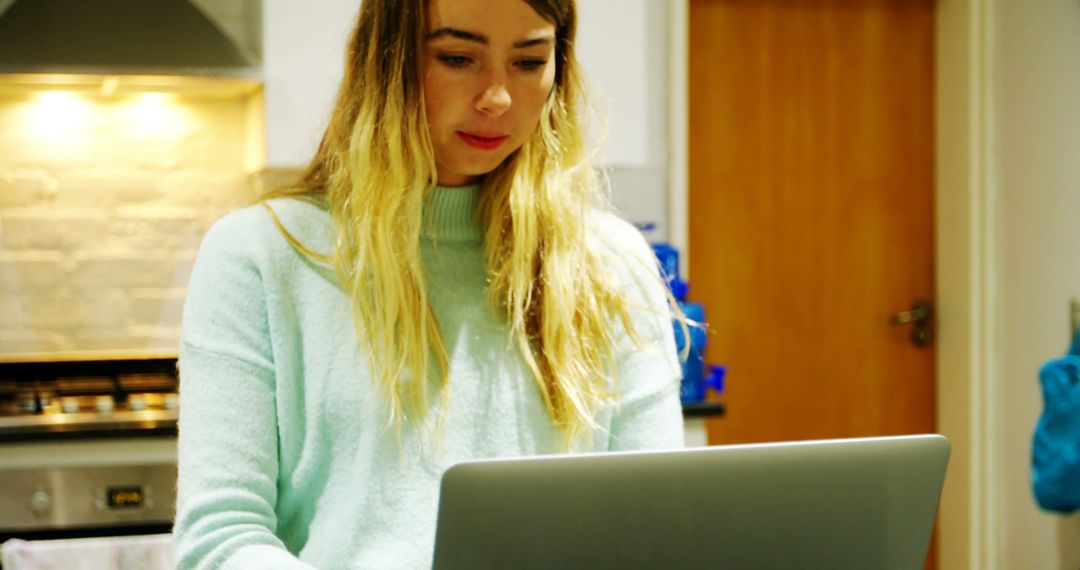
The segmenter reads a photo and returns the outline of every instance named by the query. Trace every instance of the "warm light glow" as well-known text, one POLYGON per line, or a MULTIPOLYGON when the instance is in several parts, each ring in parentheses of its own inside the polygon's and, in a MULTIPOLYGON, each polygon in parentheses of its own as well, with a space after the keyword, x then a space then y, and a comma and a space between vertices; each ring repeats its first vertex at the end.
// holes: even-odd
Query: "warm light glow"
POLYGON ((181 133, 184 127, 184 120, 183 111, 179 104, 178 97, 170 94, 149 92, 136 95, 124 108, 129 130, 137 136, 161 138, 175 136, 181 133))
POLYGON ((28 152, 41 152, 78 161, 89 160, 109 152, 129 152, 121 149, 138 148, 149 152, 150 147, 137 147, 148 142, 171 144, 191 133, 193 120, 186 101, 176 94, 156 92, 146 92, 107 98, 95 93, 50 90, 32 93, 19 113, 16 128, 34 148, 26 148, 28 152))
POLYGON ((118 169, 180 169, 187 165, 216 168, 234 159, 234 153, 253 169, 265 164, 261 114, 263 100, 255 82, 190 78, 133 78, 126 76, 4 76, 0 73, 0 125, 3 129, 0 143, 10 141, 0 149, 0 166, 54 164, 66 173, 104 170, 108 166, 118 169))
POLYGON ((158 106, 174 102, 178 99, 175 95, 158 92, 148 92, 139 94, 136 98, 139 103, 145 105, 153 105, 158 106))
POLYGON ((102 79, 101 92, 101 96, 107 98, 111 97, 115 95, 119 86, 119 78, 111 76, 102 79))
POLYGON ((42 136, 52 138, 73 134, 85 128, 91 117, 92 110, 90 102, 84 98, 74 93, 60 91, 47 91, 35 94, 32 105, 29 110, 27 127, 42 136))
POLYGON ((36 94, 35 97, 38 102, 43 105, 60 105, 69 106, 80 100, 75 94, 64 91, 44 91, 36 94))

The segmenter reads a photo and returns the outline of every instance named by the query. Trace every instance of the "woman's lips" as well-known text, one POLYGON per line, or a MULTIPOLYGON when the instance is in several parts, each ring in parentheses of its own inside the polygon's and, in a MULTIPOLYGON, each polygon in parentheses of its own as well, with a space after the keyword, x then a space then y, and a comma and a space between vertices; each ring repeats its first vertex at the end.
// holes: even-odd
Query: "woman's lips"
POLYGON ((494 150, 503 144, 509 137, 504 135, 497 135, 477 134, 458 131, 458 136, 472 147, 483 150, 494 150))

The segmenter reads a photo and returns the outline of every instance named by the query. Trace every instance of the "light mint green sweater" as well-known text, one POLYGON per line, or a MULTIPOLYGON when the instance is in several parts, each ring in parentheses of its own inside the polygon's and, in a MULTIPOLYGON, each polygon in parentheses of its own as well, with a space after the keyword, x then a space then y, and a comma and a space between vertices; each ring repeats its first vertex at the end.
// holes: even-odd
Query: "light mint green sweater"
MULTIPOLYGON (((290 246, 262 206, 253 206, 230 214, 213 226, 204 239, 190 283, 184 314, 180 366, 179 494, 175 534, 178 567, 244 569, 427 568, 431 565, 440 477, 449 466, 462 460, 560 453, 560 435, 552 424, 534 380, 510 337, 507 325, 488 308, 482 235, 472 219, 479 188, 438 188, 424 206, 431 211, 435 237, 426 236, 421 243, 426 282, 450 360, 450 398, 442 434, 436 437, 407 424, 400 437, 387 426, 386 408, 373 387, 368 365, 356 336, 349 299, 339 286, 333 270, 300 254, 290 246)), ((596 418, 603 430, 576 446, 582 451, 676 448, 684 444, 678 396, 679 371, 669 314, 651 251, 634 227, 608 214, 592 214, 590 235, 633 302, 636 327, 648 346, 636 348, 619 328, 617 403, 596 418)), ((330 214, 314 203, 282 198, 270 204, 291 233, 315 252, 330 253, 330 214)))

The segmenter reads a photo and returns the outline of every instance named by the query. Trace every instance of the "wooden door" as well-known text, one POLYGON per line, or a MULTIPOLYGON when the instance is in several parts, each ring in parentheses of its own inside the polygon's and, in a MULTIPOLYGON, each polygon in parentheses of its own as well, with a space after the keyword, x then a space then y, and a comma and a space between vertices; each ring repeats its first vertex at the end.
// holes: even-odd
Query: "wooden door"
POLYGON ((689 198, 690 298, 705 305, 711 330, 708 360, 728 365, 725 418, 709 422, 710 444, 933 432, 935 427, 934 351, 911 343, 911 327, 891 325, 890 315, 933 298, 933 0, 692 0, 690 15, 690 193, 689 198))
MULTIPOLYGON (((689 56, 690 95, 689 196, 690 297, 706 306, 710 328, 709 360, 728 365, 725 417, 708 423, 711 444, 921 433, 935 430, 934 350, 913 345, 910 327, 892 325, 889 317, 933 296, 933 144, 934 0, 691 0, 689 56)), ((933 545, 926 568, 936 567, 933 545)))

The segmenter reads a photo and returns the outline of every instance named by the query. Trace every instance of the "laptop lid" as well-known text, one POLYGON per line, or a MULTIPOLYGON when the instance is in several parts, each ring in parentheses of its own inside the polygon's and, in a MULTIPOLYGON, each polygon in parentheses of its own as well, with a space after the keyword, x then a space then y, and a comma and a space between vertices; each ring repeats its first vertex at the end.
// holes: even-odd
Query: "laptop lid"
POLYGON ((434 554, 435 570, 499 568, 696 568, 907 569, 923 568, 951 446, 940 434, 712 447, 673 451, 597 454, 467 462, 453 466, 443 475, 434 554))

